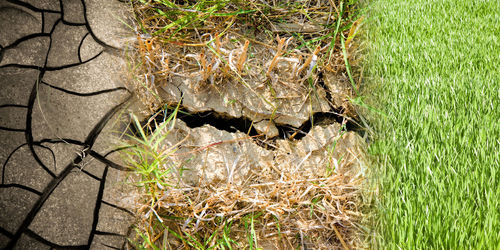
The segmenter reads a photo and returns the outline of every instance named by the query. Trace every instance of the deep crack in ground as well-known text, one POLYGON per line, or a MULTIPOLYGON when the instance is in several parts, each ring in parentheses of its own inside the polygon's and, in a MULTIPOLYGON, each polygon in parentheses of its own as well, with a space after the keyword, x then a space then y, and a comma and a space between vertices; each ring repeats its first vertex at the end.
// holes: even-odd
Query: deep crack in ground
MULTIPOLYGON (((262 143, 264 135, 258 133, 253 126, 252 120, 247 117, 234 118, 214 111, 208 111, 195 113, 189 112, 185 107, 180 107, 177 116, 177 118, 185 122, 188 127, 193 128, 201 127, 205 125, 209 125, 217 129, 232 133, 241 132, 253 137, 255 142, 259 145, 271 150, 273 147, 267 147, 266 143, 262 143)), ((287 139, 300 140, 308 134, 312 127, 317 125, 324 126, 336 123, 345 125, 342 130, 349 131, 353 131, 361 134, 364 131, 357 121, 342 114, 336 111, 318 112, 314 114, 305 122, 299 127, 294 127, 290 125, 282 124, 274 124, 279 132, 279 136, 272 138, 268 138, 266 142, 271 143, 277 139, 287 139)), ((150 134, 156 130, 156 124, 159 125, 165 121, 172 111, 171 107, 166 109, 162 107, 151 116, 140 122, 141 126, 145 129, 146 134, 150 134)), ((131 126, 133 135, 139 135, 135 126, 131 126)))

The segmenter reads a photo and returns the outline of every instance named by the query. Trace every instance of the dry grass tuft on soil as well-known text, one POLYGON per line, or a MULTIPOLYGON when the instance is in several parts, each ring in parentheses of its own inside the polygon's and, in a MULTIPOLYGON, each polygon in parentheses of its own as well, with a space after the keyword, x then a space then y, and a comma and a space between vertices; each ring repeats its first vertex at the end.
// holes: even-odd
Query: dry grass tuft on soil
POLYGON ((137 223, 135 245, 147 248, 241 249, 245 248, 282 249, 346 249, 363 247, 363 213, 364 153, 362 140, 356 133, 345 130, 347 121, 357 122, 357 111, 349 100, 355 98, 359 88, 353 79, 361 80, 361 70, 352 71, 349 64, 358 61, 359 46, 354 46, 360 20, 355 6, 340 1, 328 0, 306 1, 143 1, 133 1, 137 24, 137 55, 132 58, 134 82, 138 96, 152 113, 165 105, 177 105, 182 102, 192 112, 211 110, 233 117, 247 116, 253 121, 266 120, 273 124, 282 124, 299 127, 317 112, 338 112, 344 119, 343 124, 313 125, 311 130, 300 142, 292 137, 274 138, 272 144, 273 150, 261 148, 253 140, 267 141, 263 135, 251 137, 243 133, 224 133, 209 139, 210 143, 197 139, 201 129, 216 130, 208 125, 192 129, 176 118, 179 105, 149 137, 143 130, 128 151, 127 159, 142 179, 137 185, 144 190, 143 203, 137 211, 141 222, 137 223), (221 175, 204 179, 203 166, 213 164, 217 157, 223 157, 221 175), (218 108, 210 107, 195 97, 208 92, 215 93, 212 97, 225 104, 218 108), (225 154, 246 147, 255 149, 255 155, 244 154, 230 160, 225 154))
POLYGON ((149 137, 145 137, 130 150, 128 156, 143 180, 137 183, 144 189, 142 199, 144 203, 138 210, 141 220, 137 227, 149 247, 155 245, 177 247, 182 246, 202 249, 212 247, 218 248, 227 247, 242 248, 267 245, 266 249, 287 249, 301 246, 316 249, 326 249, 362 247, 360 222, 363 218, 362 188, 364 179, 364 147, 360 137, 355 133, 342 131, 341 125, 317 126, 314 132, 298 142, 277 140, 278 150, 267 150, 255 145, 250 137, 242 133, 232 133, 221 131, 207 125, 199 128, 192 129, 176 119, 174 114, 149 137), (215 162, 223 166, 218 168, 210 165, 215 162), (231 157, 231 151, 240 151, 231 157), (217 141, 207 145, 206 141, 217 141))
POLYGON ((277 123, 299 126, 314 112, 328 111, 330 107, 346 115, 346 119, 356 118, 357 113, 349 100, 355 98, 359 87, 355 86, 354 76, 361 82, 362 72, 351 72, 350 65, 359 62, 360 46, 353 46, 362 18, 357 17, 355 6, 331 0, 315 1, 272 1, 255 1, 180 1, 184 4, 136 1, 134 5, 137 22, 137 47, 138 55, 135 59, 135 86, 143 102, 154 112, 165 103, 178 103, 185 94, 184 101, 196 112, 214 110, 234 117, 247 116, 254 120, 267 119, 272 115, 277 123), (219 99, 224 104, 215 108, 206 106, 198 95, 206 96, 208 92, 211 99, 219 99), (246 95, 240 95, 242 88, 246 90, 246 95))

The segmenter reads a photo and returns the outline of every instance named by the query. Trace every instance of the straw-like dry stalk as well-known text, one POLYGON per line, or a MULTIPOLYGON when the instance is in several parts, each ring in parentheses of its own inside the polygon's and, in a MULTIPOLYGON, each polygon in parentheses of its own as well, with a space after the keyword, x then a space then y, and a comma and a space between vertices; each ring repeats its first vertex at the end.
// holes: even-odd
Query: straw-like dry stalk
POLYGON ((270 74, 278 62, 279 57, 281 56, 282 52, 285 42, 285 38, 281 38, 281 40, 278 34, 276 37, 278 44, 277 50, 271 62, 270 63, 266 74, 269 76, 270 76, 270 74))
POLYGON ((315 57, 317 57, 317 54, 320 52, 321 48, 320 46, 317 46, 313 53, 308 57, 304 63, 298 70, 296 74, 299 76, 301 72, 309 66, 315 57))
POLYGON ((247 56, 247 50, 249 45, 249 41, 247 40, 246 40, 244 45, 242 49, 242 51, 238 60, 237 66, 238 72, 241 72, 245 61, 247 56))

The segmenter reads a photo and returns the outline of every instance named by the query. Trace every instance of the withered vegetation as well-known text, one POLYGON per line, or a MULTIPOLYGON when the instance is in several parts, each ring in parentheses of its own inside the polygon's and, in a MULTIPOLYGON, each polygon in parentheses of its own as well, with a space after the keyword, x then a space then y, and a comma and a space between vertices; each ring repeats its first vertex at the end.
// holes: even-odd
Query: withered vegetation
MULTIPOLYGON (((363 70, 351 66, 357 64, 361 50, 356 38, 362 19, 356 5, 344 1, 332 0, 277 1, 269 0, 223 1, 193 1, 141 0, 132 2, 135 13, 137 38, 135 55, 130 59, 134 65, 132 85, 142 102, 152 112, 165 105, 178 105, 185 95, 200 93, 208 89, 215 91, 228 103, 241 102, 242 108, 251 109, 240 100, 226 98, 228 89, 234 89, 257 98, 252 108, 263 110, 271 122, 286 124, 288 120, 279 118, 280 114, 294 115, 292 107, 297 106, 309 116, 324 109, 333 110, 344 119, 343 124, 315 129, 319 131, 335 128, 333 135, 322 140, 316 151, 294 149, 297 143, 292 136, 275 141, 273 150, 262 150, 271 155, 271 159, 251 166, 251 170, 244 175, 236 176, 234 169, 245 163, 239 157, 232 162, 225 162, 226 179, 201 179, 194 184, 186 181, 182 175, 184 163, 174 161, 178 149, 187 138, 162 146, 171 133, 179 133, 179 127, 175 125, 178 108, 149 137, 143 132, 127 155, 130 163, 137 169, 142 179, 138 184, 143 190, 138 216, 135 244, 148 248, 189 249, 221 248, 308 249, 347 249, 364 247, 362 222, 364 218, 364 150, 359 136, 345 127, 347 121, 358 122, 356 107, 349 101, 357 97, 363 70), (169 94, 170 85, 185 91, 180 94, 169 94)), ((233 140, 214 142, 208 145, 200 145, 186 155, 202 155, 220 144, 235 144, 255 139, 264 141, 269 137, 262 135, 250 137, 244 135, 233 140)))

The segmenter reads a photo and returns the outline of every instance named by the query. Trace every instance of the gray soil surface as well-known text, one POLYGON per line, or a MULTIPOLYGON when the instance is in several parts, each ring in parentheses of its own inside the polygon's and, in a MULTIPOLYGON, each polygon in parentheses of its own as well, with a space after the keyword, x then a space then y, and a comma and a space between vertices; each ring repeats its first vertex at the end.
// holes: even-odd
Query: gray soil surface
POLYGON ((113 150, 117 144, 115 133, 118 127, 115 122, 132 95, 124 86, 122 48, 131 32, 121 21, 130 17, 129 6, 116 0, 24 0, 0 0, 0 157, 2 177, 0 187, 0 248, 11 249, 91 248, 96 249, 122 248, 126 241, 125 237, 134 218, 130 210, 135 203, 133 195, 122 183, 127 174, 120 164, 118 154, 113 150))

